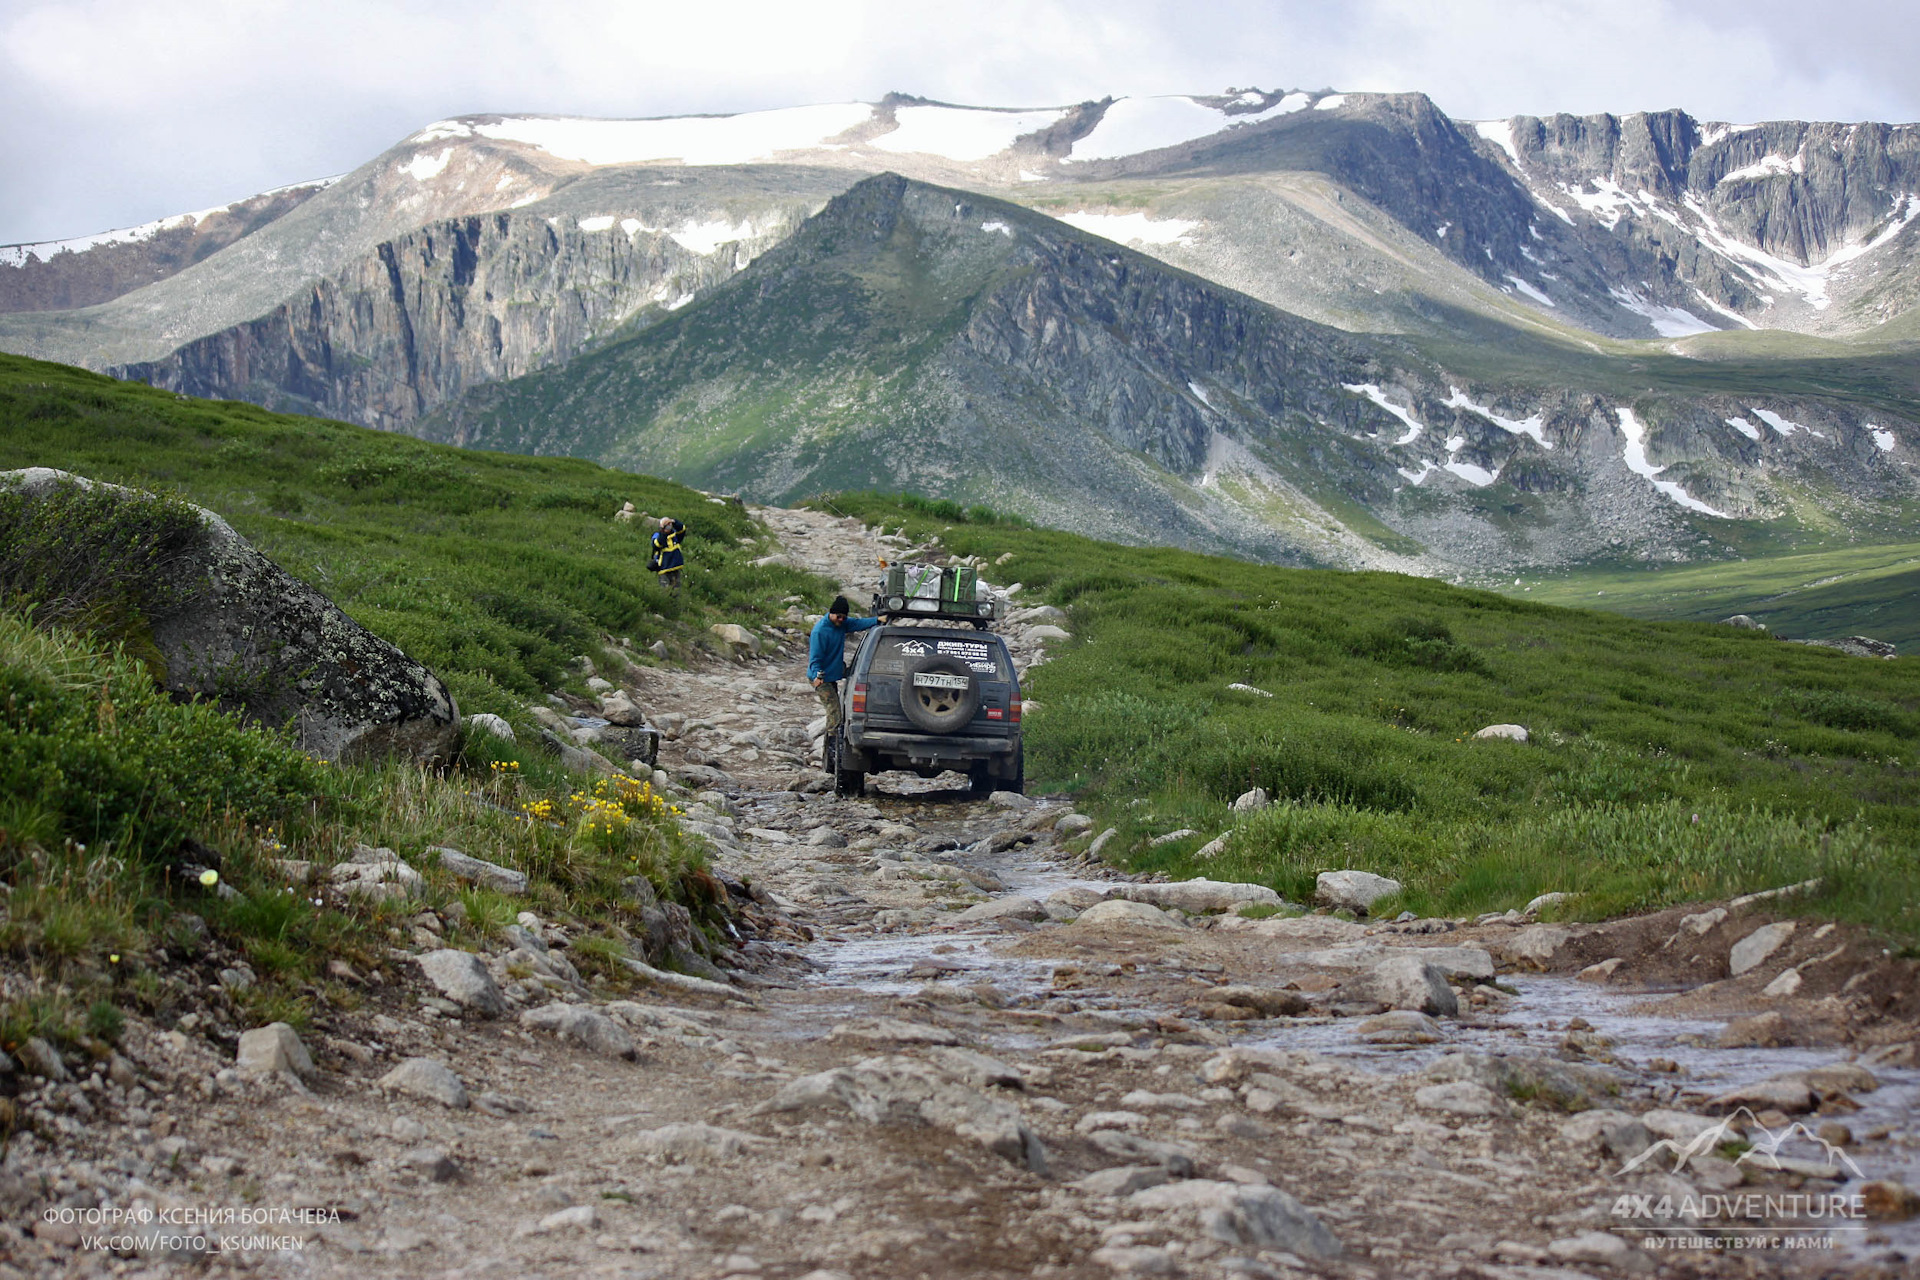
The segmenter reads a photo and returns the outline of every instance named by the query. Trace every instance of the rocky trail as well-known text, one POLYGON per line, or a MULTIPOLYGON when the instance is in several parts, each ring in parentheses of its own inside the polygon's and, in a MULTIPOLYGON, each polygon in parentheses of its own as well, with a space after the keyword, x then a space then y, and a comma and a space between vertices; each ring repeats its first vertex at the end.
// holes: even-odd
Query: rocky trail
MULTIPOLYGON (((1906 966, 1854 930, 1794 922, 1784 896, 1586 926, 1542 925, 1523 912, 1477 921, 1370 921, 1343 914, 1235 913, 1279 902, 1259 886, 1131 881, 1085 855, 1090 825, 1057 798, 969 800, 962 780, 883 775, 857 800, 834 799, 809 757, 819 705, 803 680, 805 626, 798 612, 776 648, 649 672, 631 695, 667 733, 660 766, 698 791, 685 820, 714 843, 716 868, 750 887, 757 930, 709 980, 661 979, 630 998, 603 1002, 576 981, 564 928, 526 915, 498 957, 429 961, 417 989, 376 991, 352 1028, 298 1042, 256 1031, 235 1061, 191 1027, 130 1026, 119 1054, 84 1079, 28 1081, 16 1100, 41 1136, 16 1136, 0 1177, 0 1277, 130 1275, 759 1278, 1450 1277, 1563 1280, 1586 1276, 1916 1275, 1920 1077, 1906 966), (1712 1228, 1720 1238, 1800 1246, 1698 1248, 1712 1228)), ((795 558, 865 599, 880 541, 852 521, 772 509, 761 513, 795 558)), ((1021 665, 1041 660, 1050 618, 1015 611, 1006 630, 1021 665)), ((429 921, 407 955, 436 955, 429 921)))

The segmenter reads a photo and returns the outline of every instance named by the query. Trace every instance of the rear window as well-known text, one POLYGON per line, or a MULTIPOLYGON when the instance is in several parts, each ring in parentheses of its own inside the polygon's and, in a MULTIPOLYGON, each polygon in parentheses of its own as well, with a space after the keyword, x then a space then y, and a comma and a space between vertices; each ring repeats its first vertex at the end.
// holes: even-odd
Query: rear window
POLYGON ((919 634, 888 634, 881 637, 869 671, 873 676, 904 675, 910 662, 917 658, 933 654, 955 657, 965 661, 971 670, 983 678, 1011 681, 1013 677, 1004 646, 998 638, 989 635, 959 636, 938 632, 923 632, 919 634))

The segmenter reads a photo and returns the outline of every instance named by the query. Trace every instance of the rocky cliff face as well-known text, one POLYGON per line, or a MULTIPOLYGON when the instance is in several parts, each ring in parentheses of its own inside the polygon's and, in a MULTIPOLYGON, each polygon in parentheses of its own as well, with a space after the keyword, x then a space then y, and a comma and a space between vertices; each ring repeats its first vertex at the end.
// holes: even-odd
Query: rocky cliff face
POLYGON ((887 175, 858 184, 749 269, 671 319, 558 368, 478 391, 419 425, 422 434, 485 447, 582 456, 778 501, 837 487, 870 486, 990 502, 1052 524, 1130 541, 1169 542, 1285 560, 1435 571, 1563 563, 1629 546, 1666 559, 1715 553, 1736 519, 1778 517, 1816 485, 1871 503, 1895 503, 1915 488, 1905 464, 1920 427, 1837 401, 1667 393, 1622 397, 1603 387, 1477 386, 1398 349, 1305 322, 1024 209, 887 175))
MULTIPOLYGON (((1557 238, 1572 238, 1599 262, 1608 289, 1665 333, 1685 326, 1684 310, 1702 327, 1742 323, 1815 332, 1848 332, 1881 323, 1898 311, 1888 300, 1912 293, 1900 285, 1920 272, 1920 126, 1781 122, 1747 125, 1706 124, 1678 111, 1629 115, 1521 117, 1481 128, 1551 218, 1557 238)), ((1531 278, 1550 294, 1556 292, 1538 265, 1531 278)))
POLYGON ((744 208, 723 207, 684 217, 598 184, 523 210, 446 220, 380 244, 373 251, 258 318, 187 344, 163 360, 114 367, 111 373, 195 396, 238 399, 397 431, 477 385, 522 375, 567 359, 620 326, 666 315, 785 237, 810 213, 814 194, 748 196, 744 208))

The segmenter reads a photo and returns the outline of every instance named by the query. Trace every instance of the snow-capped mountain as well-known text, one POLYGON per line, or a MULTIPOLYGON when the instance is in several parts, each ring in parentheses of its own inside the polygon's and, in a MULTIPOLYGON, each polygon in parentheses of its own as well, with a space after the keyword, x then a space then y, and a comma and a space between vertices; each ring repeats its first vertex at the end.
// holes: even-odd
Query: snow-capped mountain
MULTIPOLYGON (((777 247, 787 276, 843 261, 831 229, 865 225, 832 202, 888 171, 910 182, 892 225, 943 229, 929 202, 1005 210, 970 222, 995 250, 1027 228, 1018 260, 1038 271, 1089 267, 1086 245, 1126 246, 1113 268, 1080 271, 1073 301, 1032 302, 1082 337, 1076 354, 1047 347, 1047 377, 1087 398, 1050 402, 1060 430, 1099 430, 1164 472, 1063 505, 1064 478, 1041 506, 1126 510, 1149 480, 1176 504, 1227 505, 1194 527, 1193 543, 1354 563, 1466 567, 1567 561, 1642 542, 1682 556, 1715 542, 1694 524, 1905 501, 1916 412, 1897 390, 1920 285, 1920 127, 1873 124, 1707 125, 1680 112, 1459 123, 1422 95, 1235 89, 1216 95, 1113 99, 1060 107, 978 108, 908 98, 651 121, 481 114, 433 123, 343 177, 128 233, 0 251, 0 348, 84 365, 190 392, 523 448, 580 450, 602 427, 546 419, 528 436, 501 405, 570 413, 570 361, 617 345, 712 406, 768 357, 750 331, 715 346, 741 377, 644 352, 687 331, 694 312, 758 315, 727 287, 777 247), (1273 312, 1335 359, 1249 358, 1228 378, 1223 349, 1185 360, 1159 336, 1116 347, 1088 329, 1152 259, 1200 290, 1156 284, 1153 296, 1181 300, 1158 323, 1273 312), (1259 382, 1280 372, 1313 385, 1293 400, 1259 382), (539 374, 538 395, 487 391, 539 374), (1784 362, 1820 354, 1817 375, 1784 362)), ((1019 416, 979 348, 963 343, 933 363, 909 414, 928 432, 951 391, 1007 432, 1019 416)), ((940 291, 943 270, 1013 289, 965 239, 924 257, 927 304, 964 327, 987 322, 940 291)), ((633 422, 633 441, 602 440, 589 453, 672 470, 614 380, 593 382, 592 422, 633 422)), ((785 493, 775 472, 700 454, 700 474, 785 493)), ((968 473, 979 495, 1018 509, 1041 501, 990 469, 968 473)), ((846 367, 807 388, 828 403, 846 367)))

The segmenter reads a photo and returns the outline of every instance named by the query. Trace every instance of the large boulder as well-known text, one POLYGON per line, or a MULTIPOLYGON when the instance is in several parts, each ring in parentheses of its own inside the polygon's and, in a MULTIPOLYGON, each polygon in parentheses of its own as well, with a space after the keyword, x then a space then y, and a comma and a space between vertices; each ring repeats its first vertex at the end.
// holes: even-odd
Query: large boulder
MULTIPOLYGON (((214 513, 196 507, 203 528, 197 547, 164 561, 165 589, 153 595, 170 603, 146 617, 157 662, 155 676, 175 698, 202 698, 257 722, 276 727, 292 725, 304 750, 323 759, 340 761, 392 755, 423 763, 450 758, 457 748, 459 719, 453 696, 430 670, 356 623, 318 591, 276 566, 214 513)), ((51 499, 67 486, 109 490, 134 502, 140 493, 44 467, 0 473, 0 489, 34 499, 51 499)))

